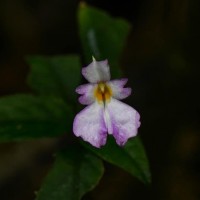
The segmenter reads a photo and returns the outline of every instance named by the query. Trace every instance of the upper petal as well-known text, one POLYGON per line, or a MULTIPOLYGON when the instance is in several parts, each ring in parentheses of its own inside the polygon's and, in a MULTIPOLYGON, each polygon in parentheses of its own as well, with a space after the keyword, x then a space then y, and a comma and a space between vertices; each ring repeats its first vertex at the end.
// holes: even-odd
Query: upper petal
POLYGON ((88 106, 79 113, 76 116, 74 120, 73 127, 73 131, 75 135, 79 137, 79 136, 83 138, 83 140, 87 141, 88 142, 94 146, 99 148, 100 146, 105 145, 107 137, 107 129, 105 125, 103 114, 103 107, 101 106, 97 103, 94 103, 88 106))
POLYGON ((108 62, 107 60, 102 61, 98 61, 94 60, 88 66, 82 69, 82 73, 85 78, 86 79, 91 83, 97 83, 103 81, 109 81, 110 79, 110 71, 109 67, 108 62))
POLYGON ((112 96, 115 98, 120 100, 125 98, 129 96, 130 95, 132 91, 131 88, 124 88, 124 85, 127 83, 128 79, 124 78, 125 79, 113 80, 108 82, 107 84, 109 85, 112 90, 112 96))
POLYGON ((130 137, 133 137, 137 135, 137 131, 140 125, 140 116, 138 112, 130 106, 126 104, 115 99, 112 99, 109 104, 107 104, 106 108, 109 115, 110 123, 112 127, 112 130, 110 130, 115 138, 118 145, 124 145, 130 137))
POLYGON ((79 102, 84 105, 88 105, 94 102, 95 101, 94 94, 94 87, 97 85, 95 84, 83 84, 85 85, 80 85, 80 86, 76 88, 76 91, 77 93, 83 95, 79 97, 79 102))

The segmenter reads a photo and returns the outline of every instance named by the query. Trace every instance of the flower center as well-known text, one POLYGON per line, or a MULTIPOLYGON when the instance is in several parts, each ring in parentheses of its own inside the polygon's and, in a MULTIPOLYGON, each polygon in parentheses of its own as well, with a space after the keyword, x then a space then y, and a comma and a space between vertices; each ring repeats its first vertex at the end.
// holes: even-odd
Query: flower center
POLYGON ((103 84, 102 82, 98 84, 94 91, 94 95, 98 102, 101 103, 103 102, 105 104, 108 100, 109 102, 112 95, 112 91, 110 87, 104 83, 103 84))

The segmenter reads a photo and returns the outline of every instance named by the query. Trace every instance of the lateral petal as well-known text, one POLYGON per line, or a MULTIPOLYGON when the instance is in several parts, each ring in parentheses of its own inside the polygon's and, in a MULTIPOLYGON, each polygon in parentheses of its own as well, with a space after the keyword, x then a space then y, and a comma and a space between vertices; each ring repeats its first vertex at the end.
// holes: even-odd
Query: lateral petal
POLYGON ((88 105, 94 103, 95 100, 94 95, 94 87, 97 85, 95 84, 83 84, 85 85, 80 85, 80 86, 76 88, 76 91, 77 93, 83 95, 79 97, 79 102, 84 105, 88 105))
POLYGON ((103 110, 104 108, 97 103, 95 102, 87 107, 77 114, 74 120, 73 129, 74 134, 78 137, 82 137, 83 140, 88 142, 94 146, 98 148, 104 145, 105 145, 107 138, 107 130, 104 119, 103 114, 104 111, 103 110))
POLYGON ((127 83, 128 79, 121 79, 117 80, 113 80, 106 83, 110 86, 110 87, 112 90, 112 94, 113 98, 121 100, 122 99, 124 99, 130 95, 132 91, 131 88, 124 88, 124 85, 127 83))
POLYGON ((124 145, 130 137, 133 137, 137 135, 137 131, 140 125, 140 116, 138 112, 135 109, 128 105, 122 102, 115 99, 113 99, 107 104, 106 108, 109 114, 110 118, 110 122, 112 125, 112 133, 118 145, 124 145))

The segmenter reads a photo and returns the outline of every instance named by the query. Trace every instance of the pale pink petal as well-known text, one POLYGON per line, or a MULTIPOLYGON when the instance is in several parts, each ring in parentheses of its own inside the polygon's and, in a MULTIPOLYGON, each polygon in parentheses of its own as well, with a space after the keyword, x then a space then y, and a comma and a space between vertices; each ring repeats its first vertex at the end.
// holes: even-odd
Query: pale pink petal
POLYGON ((88 83, 90 84, 85 84, 81 85, 76 88, 76 92, 79 94, 83 94, 87 93, 91 91, 91 88, 92 90, 95 86, 96 85, 92 84, 88 83))
POLYGON ((79 102, 84 105, 88 105, 94 102, 95 101, 94 94, 94 87, 97 85, 95 84, 83 84, 85 85, 80 85, 80 86, 76 88, 76 91, 77 93, 83 95, 79 97, 79 102))
POLYGON ((115 99, 112 99, 106 106, 107 111, 109 115, 109 122, 111 125, 109 126, 112 126, 112 129, 110 130, 115 138, 118 145, 124 145, 127 141, 128 139, 137 135, 137 132, 140 125, 140 116, 138 112, 134 109, 128 105, 115 99))
POLYGON ((125 85, 128 81, 128 79, 126 78, 121 78, 123 79, 118 79, 109 81, 109 83, 110 83, 116 86, 117 87, 124 87, 125 85))
POLYGON ((85 78, 86 79, 91 83, 97 83, 103 81, 101 82, 109 81, 110 79, 110 71, 109 67, 108 62, 107 60, 101 61, 97 61, 95 60, 86 67, 82 69, 82 73, 85 78))
POLYGON ((74 120, 73 129, 74 134, 78 137, 82 137, 84 141, 86 141, 98 148, 103 145, 105 145, 107 137, 107 129, 105 125, 104 116, 103 118, 104 107, 101 105, 97 103, 94 103, 88 106, 79 113, 76 116, 74 120))
POLYGON ((124 85, 127 83, 128 79, 121 79, 119 80, 115 80, 107 82, 107 83, 111 88, 112 92, 112 96, 116 99, 120 99, 119 100, 123 99, 127 97, 131 94, 132 91, 131 88, 124 88, 124 85))
POLYGON ((107 133, 110 134, 114 133, 113 132, 113 127, 109 112, 108 113, 108 109, 104 109, 104 118, 107 129, 107 133))

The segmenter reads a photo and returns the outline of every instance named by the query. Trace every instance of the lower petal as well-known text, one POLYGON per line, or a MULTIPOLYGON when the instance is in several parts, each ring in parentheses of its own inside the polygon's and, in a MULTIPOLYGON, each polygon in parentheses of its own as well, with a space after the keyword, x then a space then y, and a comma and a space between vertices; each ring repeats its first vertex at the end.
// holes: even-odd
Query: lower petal
POLYGON ((108 113, 109 113, 110 118, 110 122, 112 126, 112 133, 115 138, 118 145, 124 145, 130 137, 133 137, 137 135, 137 131, 140 125, 140 116, 138 112, 130 106, 126 104, 115 99, 112 99, 109 104, 107 104, 106 108, 108 113))
POLYGON ((84 141, 86 141, 93 145, 94 146, 99 148, 100 146, 105 145, 107 137, 107 129, 104 121, 103 112, 103 106, 102 106, 95 102, 95 103, 92 104, 88 106, 79 113, 76 116, 74 120, 73 129, 74 134, 78 137, 82 137, 84 141))

